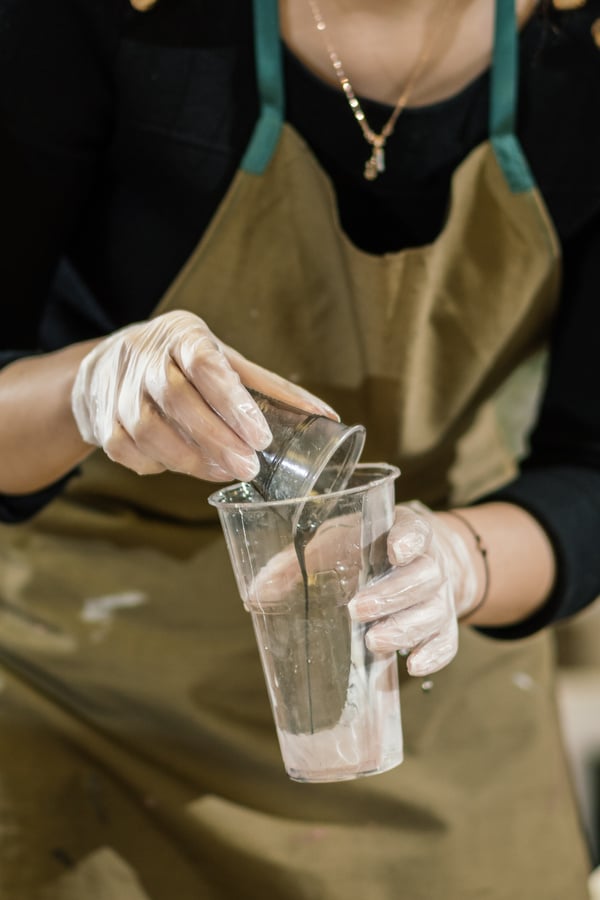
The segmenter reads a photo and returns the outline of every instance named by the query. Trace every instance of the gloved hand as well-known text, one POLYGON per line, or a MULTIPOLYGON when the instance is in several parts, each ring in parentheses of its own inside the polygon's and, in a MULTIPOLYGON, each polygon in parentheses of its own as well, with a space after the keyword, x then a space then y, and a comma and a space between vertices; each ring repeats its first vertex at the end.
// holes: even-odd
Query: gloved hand
POLYGON ((266 420, 242 382, 264 393, 322 415, 335 415, 331 409, 311 394, 253 363, 219 341, 203 320, 190 312, 177 310, 124 328, 101 340, 81 362, 75 380, 71 397, 74 418, 84 441, 103 448, 110 458, 140 474, 157 473, 168 469, 211 481, 250 480, 258 473, 259 464, 255 451, 266 448, 273 439, 266 420))
POLYGON ((374 652, 398 651, 408 653, 407 668, 410 675, 423 676, 438 671, 451 661, 458 649, 458 618, 467 615, 479 602, 481 589, 468 547, 460 534, 420 502, 416 501, 397 507, 395 521, 388 536, 388 556, 393 567, 387 574, 356 594, 349 604, 350 615, 358 621, 375 623, 367 630, 366 644, 374 652))

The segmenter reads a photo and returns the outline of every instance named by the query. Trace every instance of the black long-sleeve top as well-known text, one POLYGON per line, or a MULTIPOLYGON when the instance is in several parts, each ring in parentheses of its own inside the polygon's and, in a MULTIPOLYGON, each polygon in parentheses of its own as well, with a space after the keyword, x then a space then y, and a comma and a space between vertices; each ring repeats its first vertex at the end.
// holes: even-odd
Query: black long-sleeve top
MULTIPOLYGON (((150 13, 138 14, 123 0, 0 0, 0 177, 4 234, 1 252, 2 320, 0 363, 99 335, 148 316, 198 241, 225 192, 249 139, 257 112, 250 3, 237 0, 162 0, 150 13)), ((600 595, 600 141, 600 50, 593 37, 600 29, 600 0, 590 0, 579 10, 561 13, 542 6, 521 31, 518 134, 561 241, 564 263, 563 293, 552 339, 551 367, 541 410, 519 476, 492 496, 525 506, 542 522, 553 542, 558 562, 558 583, 546 607, 518 627, 492 630, 497 636, 516 637, 571 614, 600 595)), ((377 254, 433 241, 443 225, 452 172, 473 147, 486 138, 489 80, 487 71, 453 97, 430 106, 404 111, 387 146, 388 170, 374 182, 366 182, 361 173, 368 149, 340 91, 319 81, 285 51, 286 116, 308 142, 335 185, 343 227, 358 246, 377 254)), ((62 488, 64 481, 27 497, 0 496, 0 519, 14 523, 33 515, 62 488)), ((387 106, 361 98, 369 121, 377 131, 391 114, 387 106)))

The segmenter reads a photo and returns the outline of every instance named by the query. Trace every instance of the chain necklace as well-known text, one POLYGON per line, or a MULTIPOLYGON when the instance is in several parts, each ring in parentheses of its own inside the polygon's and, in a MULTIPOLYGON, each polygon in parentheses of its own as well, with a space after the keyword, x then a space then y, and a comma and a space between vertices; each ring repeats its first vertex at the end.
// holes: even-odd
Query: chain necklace
MULTIPOLYGON (((317 29, 323 37, 327 53, 353 115, 361 129, 364 138, 372 148, 371 154, 365 163, 364 172, 365 179, 372 181, 385 171, 385 146, 395 127, 397 119, 406 106, 416 82, 430 56, 433 43, 433 37, 439 33, 442 17, 438 21, 438 26, 428 42, 424 46, 409 74, 407 81, 398 99, 390 116, 379 133, 375 132, 369 124, 340 58, 328 36, 328 28, 316 0, 307 0, 317 29)), ((453 5, 449 0, 445 0, 445 9, 453 5)))

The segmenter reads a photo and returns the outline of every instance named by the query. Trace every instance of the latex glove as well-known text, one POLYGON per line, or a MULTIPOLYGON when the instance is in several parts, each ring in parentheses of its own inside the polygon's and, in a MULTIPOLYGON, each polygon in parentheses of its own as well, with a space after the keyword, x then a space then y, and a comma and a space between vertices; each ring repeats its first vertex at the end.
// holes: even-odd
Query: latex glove
POLYGON ((397 650, 407 655, 407 670, 413 676, 423 676, 438 671, 452 660, 458 649, 458 620, 478 604, 480 589, 467 545, 460 535, 419 501, 397 506, 395 522, 388 536, 388 556, 393 568, 385 575, 355 595, 349 605, 350 615, 358 621, 375 623, 367 630, 366 643, 371 650, 378 653, 397 650))
POLYGON ((168 469, 211 481, 250 480, 258 473, 259 463, 255 452, 268 446, 273 438, 266 420, 241 380, 264 393, 320 414, 335 415, 331 409, 311 394, 253 363, 219 341, 201 318, 187 311, 172 311, 151 320, 125 327, 99 342, 80 364, 71 394, 73 415, 84 442, 101 447, 111 459, 141 474, 157 473, 168 469))

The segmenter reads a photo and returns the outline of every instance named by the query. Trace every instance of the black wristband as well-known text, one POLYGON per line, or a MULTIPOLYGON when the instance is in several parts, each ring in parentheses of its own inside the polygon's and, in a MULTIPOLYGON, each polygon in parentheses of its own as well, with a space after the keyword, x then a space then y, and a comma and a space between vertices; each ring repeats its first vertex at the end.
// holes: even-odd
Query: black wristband
POLYGON ((489 593, 490 583, 490 573, 487 549, 483 542, 481 536, 467 519, 461 514, 454 510, 446 510, 446 512, 460 520, 470 532, 474 539, 477 548, 483 560, 485 581, 482 596, 475 606, 468 611, 463 618, 470 616, 476 611, 482 607, 486 600, 489 593))

